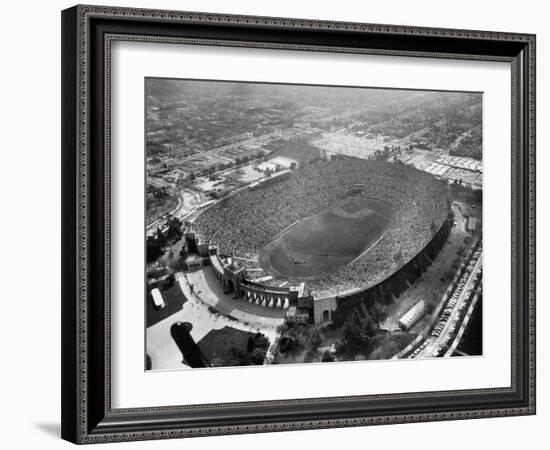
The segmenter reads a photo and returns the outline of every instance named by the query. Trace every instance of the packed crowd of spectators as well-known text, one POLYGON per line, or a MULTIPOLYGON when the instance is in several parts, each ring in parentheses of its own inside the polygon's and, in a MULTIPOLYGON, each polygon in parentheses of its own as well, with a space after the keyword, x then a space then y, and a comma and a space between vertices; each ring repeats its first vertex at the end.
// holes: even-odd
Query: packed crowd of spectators
POLYGON ((197 231, 207 239, 217 243, 221 254, 245 257, 258 254, 259 250, 281 232, 299 220, 312 215, 340 200, 350 193, 358 183, 364 185, 362 195, 378 199, 393 206, 395 214, 380 242, 362 257, 317 281, 308 281, 307 286, 316 296, 331 295, 344 291, 372 285, 386 278, 421 251, 443 224, 449 210, 445 184, 431 175, 409 166, 378 161, 342 158, 330 161, 319 161, 296 169, 290 178, 264 188, 242 191, 219 202, 216 206, 205 211, 195 222, 197 231))

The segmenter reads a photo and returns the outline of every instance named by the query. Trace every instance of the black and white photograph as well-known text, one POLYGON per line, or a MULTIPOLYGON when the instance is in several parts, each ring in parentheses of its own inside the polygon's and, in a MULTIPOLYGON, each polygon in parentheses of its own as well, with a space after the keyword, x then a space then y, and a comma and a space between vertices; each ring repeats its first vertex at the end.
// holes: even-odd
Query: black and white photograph
POLYGON ((213 0, 107 0, 92 4, 29 1, 7 2, 3 12, 3 138, 3 269, 2 375, 0 448, 62 450, 90 444, 116 449, 331 450, 344 446, 420 450, 430 446, 451 450, 543 448, 550 420, 550 389, 537 380, 548 378, 550 329, 544 322, 549 315, 550 233, 543 232, 549 220, 550 162, 550 87, 550 29, 546 2, 459 2, 445 7, 437 0, 368 2, 213 0))
POLYGON ((145 307, 146 370, 158 370, 407 359, 483 357, 482 296, 483 100, 483 92, 270 83, 145 77, 144 81, 146 254, 145 307))

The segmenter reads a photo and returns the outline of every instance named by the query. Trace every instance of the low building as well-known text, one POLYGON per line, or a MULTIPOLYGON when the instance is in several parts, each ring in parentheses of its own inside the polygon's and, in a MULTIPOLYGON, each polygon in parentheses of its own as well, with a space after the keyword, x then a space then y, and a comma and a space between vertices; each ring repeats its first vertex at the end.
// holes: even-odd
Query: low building
POLYGON ((478 229, 478 225, 479 221, 476 217, 470 216, 469 215, 467 222, 467 231, 472 232, 476 231, 478 229))
POLYGON ((185 260, 186 270, 192 271, 194 270, 198 270, 205 266, 210 265, 210 258, 208 257, 204 257, 194 254, 193 255, 189 255, 185 260))
POLYGON ((408 330, 425 315, 426 311, 426 305, 423 299, 417 303, 406 313, 400 318, 398 323, 400 328, 403 330, 408 330))
POLYGON ((304 308, 300 308, 296 306, 290 306, 287 311, 286 316, 286 321, 290 323, 294 323, 305 324, 309 323, 310 319, 309 309, 304 308))
POLYGON ((155 310, 156 309, 161 309, 165 307, 165 303, 163 299, 159 289, 158 288, 154 288, 151 292, 152 297, 155 310))
POLYGON ((328 296, 330 297, 318 298, 313 299, 313 309, 312 307, 313 315, 313 322, 316 324, 324 324, 331 323, 333 319, 333 314, 337 307, 337 296, 328 296))

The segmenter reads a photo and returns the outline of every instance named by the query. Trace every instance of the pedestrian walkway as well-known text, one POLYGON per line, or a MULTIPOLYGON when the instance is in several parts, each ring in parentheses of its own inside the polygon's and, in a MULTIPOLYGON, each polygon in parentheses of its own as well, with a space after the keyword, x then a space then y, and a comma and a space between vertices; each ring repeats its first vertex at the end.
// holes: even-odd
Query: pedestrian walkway
MULTIPOLYGON (((188 301, 184 304, 182 309, 173 315, 150 327, 146 331, 147 353, 151 359, 151 370, 170 370, 188 368, 182 362, 182 354, 171 336, 170 329, 175 322, 186 322, 191 324, 192 328, 190 333, 195 342, 199 343, 211 330, 218 330, 228 327, 248 332, 261 332, 273 343, 277 335, 277 327, 283 323, 285 317, 263 317, 232 308, 234 302, 239 302, 227 297, 222 291, 220 297, 218 292, 214 292, 209 288, 209 284, 204 272, 211 268, 187 274, 181 273, 177 275, 177 280, 188 301)), ((240 302, 246 304, 243 299, 240 302)))

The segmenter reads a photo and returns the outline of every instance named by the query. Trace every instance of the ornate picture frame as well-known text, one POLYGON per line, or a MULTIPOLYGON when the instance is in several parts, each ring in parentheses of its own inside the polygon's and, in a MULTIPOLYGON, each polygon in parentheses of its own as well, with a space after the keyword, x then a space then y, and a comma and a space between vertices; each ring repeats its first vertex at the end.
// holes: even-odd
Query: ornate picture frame
POLYGON ((386 25, 106 7, 78 5, 62 12, 62 437, 76 444, 323 428, 535 414, 535 36, 530 34, 442 29, 386 25), (111 94, 111 45, 117 41, 128 41, 287 50, 507 62, 511 64, 512 205, 511 218, 512 263, 511 386, 482 389, 313 398, 122 409, 113 409, 111 401, 111 242, 110 224, 111 144, 110 108, 111 94))

